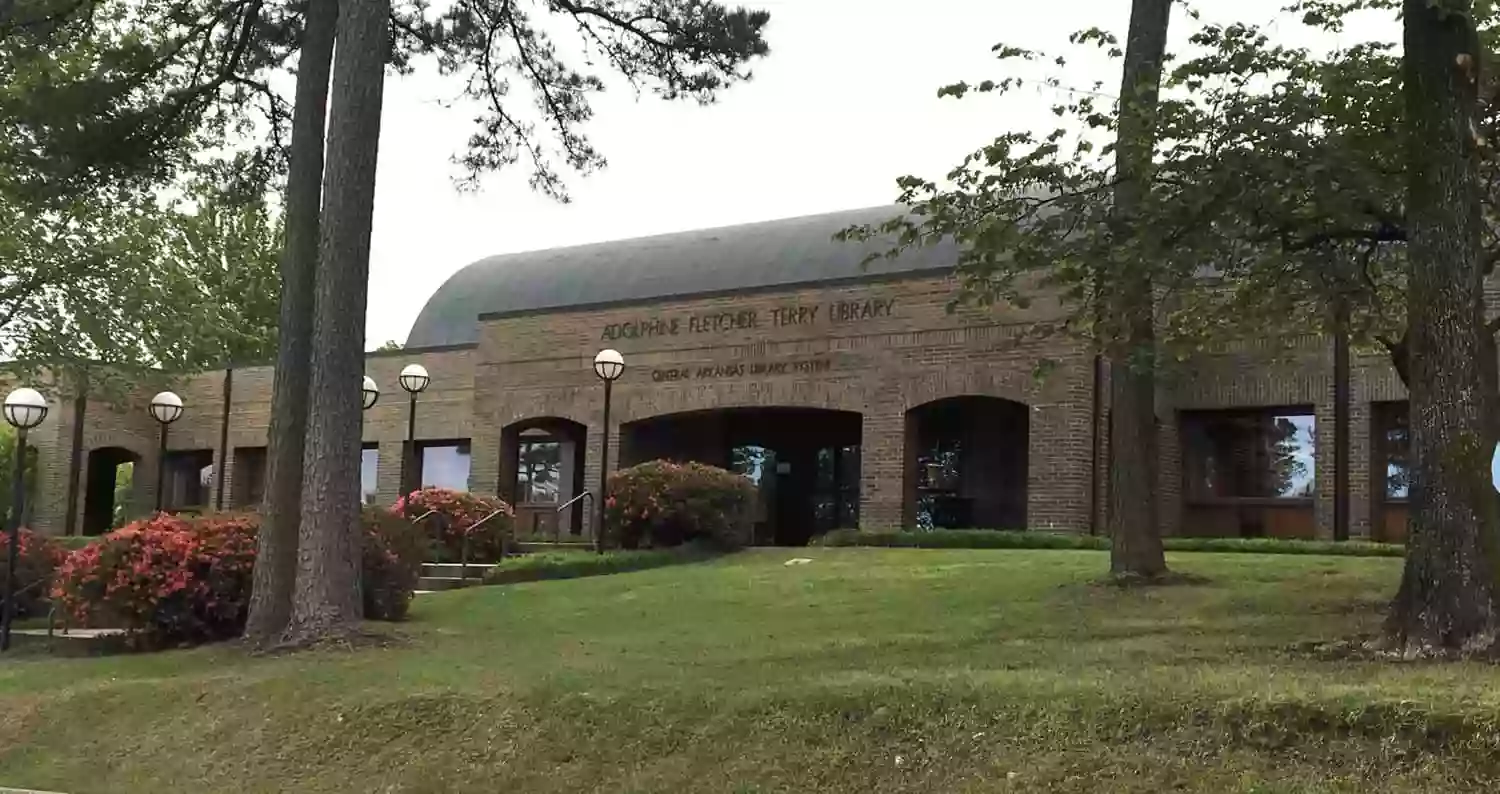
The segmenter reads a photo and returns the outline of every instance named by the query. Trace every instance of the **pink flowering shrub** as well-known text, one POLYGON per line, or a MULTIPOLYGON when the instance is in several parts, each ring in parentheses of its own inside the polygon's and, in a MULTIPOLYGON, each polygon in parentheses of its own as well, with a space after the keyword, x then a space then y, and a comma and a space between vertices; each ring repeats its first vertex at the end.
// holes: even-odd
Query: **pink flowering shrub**
POLYGON ((690 542, 703 542, 723 548, 737 548, 748 543, 750 510, 756 497, 756 489, 749 479, 725 470, 699 463, 680 464, 657 460, 612 473, 608 482, 608 496, 605 503, 605 525, 611 543, 627 549, 646 547, 671 547, 690 542))
MULTIPOLYGON (((124 628, 156 644, 204 642, 237 637, 243 630, 249 606, 260 517, 252 513, 190 517, 161 514, 129 524, 66 556, 58 570, 52 593, 75 625, 124 628)), ((367 510, 362 521, 362 586, 366 618, 393 621, 405 616, 421 566, 422 538, 407 522, 394 521, 379 511, 367 510)))
MULTIPOLYGON (((16 591, 17 618, 35 617, 45 615, 48 609, 50 588, 57 568, 66 553, 62 547, 47 536, 22 527, 19 531, 16 591)), ((9 551, 9 533, 0 532, 0 565, 4 564, 9 551)), ((0 568, 0 578, 4 577, 4 571, 0 568)))
POLYGON ((258 522, 251 516, 217 516, 198 520, 162 513, 115 530, 94 543, 72 552, 62 563, 53 592, 75 624, 117 626, 145 634, 164 642, 187 642, 223 639, 237 635, 244 626, 255 555, 255 532, 258 522))
POLYGON ((434 557, 444 561, 457 562, 462 559, 464 539, 467 535, 469 546, 469 561, 495 562, 513 550, 514 513, 512 507, 501 499, 467 492, 438 488, 427 488, 400 499, 389 510, 394 515, 415 519, 432 511, 436 512, 419 522, 432 540, 434 557), (489 520, 483 520, 498 510, 500 514, 489 520))

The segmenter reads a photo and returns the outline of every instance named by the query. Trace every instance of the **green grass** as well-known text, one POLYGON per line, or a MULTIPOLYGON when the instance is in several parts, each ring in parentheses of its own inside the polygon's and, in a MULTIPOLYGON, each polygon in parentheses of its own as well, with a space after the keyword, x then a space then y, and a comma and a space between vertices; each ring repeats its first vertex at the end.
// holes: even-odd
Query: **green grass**
POLYGON ((1500 782, 1500 668, 1474 664, 1427 665, 1319 659, 1292 646, 1375 630, 1399 575, 1401 560, 1357 557, 1171 554, 1174 568, 1208 577, 1210 584, 1145 590, 1097 586, 1107 558, 1092 551, 818 549, 748 551, 699 564, 610 576, 462 590, 420 597, 396 647, 250 659, 231 646, 99 660, 20 657, 0 663, 0 784, 70 792, 709 792, 1258 792, 1479 791, 1500 782))
POLYGON ((601 554, 586 550, 548 550, 510 557, 491 567, 484 575, 484 583, 496 585, 539 581, 569 579, 637 571, 708 560, 718 555, 708 549, 688 548, 675 549, 613 550, 601 554))
MULTIPOLYGON (((1107 537, 1055 532, 971 529, 967 530, 944 529, 895 531, 865 531, 848 529, 829 532, 820 539, 819 544, 828 547, 873 547, 951 549, 1062 549, 1103 551, 1110 549, 1107 537)), ((1170 537, 1162 541, 1167 551, 1233 553, 1399 557, 1405 555, 1402 545, 1359 541, 1322 541, 1261 538, 1226 538, 1170 537)))

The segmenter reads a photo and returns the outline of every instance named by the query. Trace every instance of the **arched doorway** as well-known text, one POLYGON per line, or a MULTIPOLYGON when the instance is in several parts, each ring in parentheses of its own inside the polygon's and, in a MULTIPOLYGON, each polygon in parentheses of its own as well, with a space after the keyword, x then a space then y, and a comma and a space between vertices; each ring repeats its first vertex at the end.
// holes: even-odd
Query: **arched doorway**
POLYGON ((83 535, 99 535, 108 531, 140 513, 141 505, 135 504, 138 491, 134 484, 141 456, 127 449, 116 447, 106 447, 92 450, 88 454, 84 517, 82 531, 83 535))
POLYGON ((580 500, 562 515, 557 510, 584 490, 584 459, 588 430, 583 424, 564 418, 549 417, 523 420, 502 428, 499 494, 515 508, 517 532, 522 535, 559 538, 563 535, 577 535, 582 533, 584 504, 580 500))
POLYGON ((798 546, 831 529, 858 526, 862 415, 855 412, 814 408, 768 407, 764 408, 727 408, 663 415, 627 423, 621 426, 620 457, 622 467, 657 459, 700 462, 736 471, 752 480, 761 492, 755 511, 755 543, 798 546))
POLYGON ((958 396, 925 403, 906 412, 907 447, 905 465, 907 525, 922 528, 1026 529, 1029 427, 1029 410, 1026 405, 1005 399, 980 396, 958 396))

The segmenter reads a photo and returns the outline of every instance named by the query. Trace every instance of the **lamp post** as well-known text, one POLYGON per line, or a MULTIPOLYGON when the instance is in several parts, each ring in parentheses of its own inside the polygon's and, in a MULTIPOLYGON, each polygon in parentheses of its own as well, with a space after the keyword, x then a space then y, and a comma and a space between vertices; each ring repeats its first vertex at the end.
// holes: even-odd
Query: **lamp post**
POLYGON ((362 386, 362 404, 363 410, 369 410, 377 403, 380 396, 380 391, 376 382, 367 375, 363 377, 362 386))
POLYGON ((596 551, 601 554, 604 550, 605 510, 607 499, 607 487, 609 454, 608 449, 610 429, 610 414, 613 382, 622 376, 625 366, 623 357, 616 349, 606 349, 599 352, 594 359, 594 373, 604 382, 604 401, 602 429, 600 486, 597 500, 597 521, 595 529, 595 541, 596 551))
POLYGON ((421 364, 410 364, 403 369, 398 378, 401 388, 409 394, 409 407, 406 446, 401 475, 403 501, 409 502, 408 496, 420 487, 420 483, 413 483, 416 460, 415 433, 416 410, 418 397, 430 384, 431 378, 427 370, 421 364))
POLYGON ((17 430, 16 451, 12 481, 12 510, 7 534, 8 544, 3 610, 0 614, 0 651, 8 650, 10 645, 11 627, 15 616, 16 585, 15 581, 19 550, 19 530, 24 515, 26 446, 27 432, 41 423, 49 410, 45 398, 34 389, 20 388, 11 392, 4 401, 3 412, 5 420, 17 430))
POLYGON ((159 514, 164 507, 165 474, 168 431, 169 426, 180 418, 185 410, 181 397, 170 391, 163 391, 153 397, 149 406, 150 415, 160 424, 158 457, 157 462, 155 509, 159 514))

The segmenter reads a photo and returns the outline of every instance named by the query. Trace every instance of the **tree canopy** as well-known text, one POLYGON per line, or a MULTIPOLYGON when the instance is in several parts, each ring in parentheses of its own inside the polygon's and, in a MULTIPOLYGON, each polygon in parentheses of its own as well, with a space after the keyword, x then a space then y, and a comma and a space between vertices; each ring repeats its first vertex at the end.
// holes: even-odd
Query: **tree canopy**
MULTIPOLYGON (((1064 97, 1051 108, 1060 121, 1051 131, 1009 130, 967 157, 941 180, 912 176, 899 179, 900 197, 913 213, 878 226, 846 230, 847 238, 898 232, 901 247, 925 245, 950 236, 962 243, 959 301, 1027 305, 1041 289, 1055 291, 1068 310, 1035 330, 1105 339, 1112 333, 1092 307, 1113 287, 1106 264, 1123 260, 1149 274, 1159 297, 1155 307, 1161 352, 1179 359, 1228 341, 1250 337, 1288 343, 1331 328, 1335 299, 1349 302, 1351 332, 1357 343, 1386 346, 1404 371, 1406 196, 1400 51, 1393 42, 1363 40, 1321 51, 1281 44, 1257 25, 1207 22, 1190 13, 1196 27, 1164 78, 1150 200, 1138 220, 1154 234, 1122 240, 1108 222, 1115 175, 1108 160, 1119 111, 1100 85, 1078 88, 1054 78, 1043 82, 1064 97)), ((1319 31, 1337 30, 1357 10, 1391 11, 1389 0, 1312 0, 1293 7, 1303 25, 1319 31)), ((1485 250, 1491 265, 1500 259, 1500 227, 1495 226, 1500 171, 1493 157, 1481 163, 1486 204, 1485 250)), ((941 88, 944 96, 1004 94, 1028 86, 1022 78, 1010 77, 941 88)), ((1068 58, 997 45, 999 59, 1066 66, 1068 58)), ((1121 54, 1114 35, 1096 28, 1073 35, 1072 43, 1121 54)), ((1487 103, 1480 138, 1495 140, 1500 108, 1487 103)), ((1494 34, 1493 20, 1485 17, 1480 28, 1483 38, 1494 34)))

